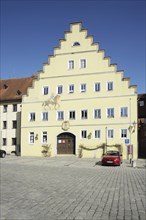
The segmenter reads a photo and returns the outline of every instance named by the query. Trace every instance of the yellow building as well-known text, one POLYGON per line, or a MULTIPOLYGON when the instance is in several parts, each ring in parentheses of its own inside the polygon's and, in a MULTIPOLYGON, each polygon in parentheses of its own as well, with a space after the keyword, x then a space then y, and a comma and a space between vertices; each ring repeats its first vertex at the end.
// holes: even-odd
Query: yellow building
POLYGON ((60 40, 60 46, 54 49, 54 55, 49 57, 48 63, 43 66, 43 70, 39 72, 38 79, 34 81, 33 87, 28 90, 28 95, 23 97, 22 103, 21 142, 21 156, 40 156, 48 150, 48 154, 52 156, 72 154, 79 156, 100 158, 104 151, 111 149, 118 149, 122 151, 124 158, 128 158, 128 149, 127 145, 133 144, 133 151, 131 156, 135 159, 137 158, 137 99, 136 86, 130 86, 129 82, 129 78, 123 78, 123 71, 118 71, 116 65, 110 64, 110 58, 104 56, 104 51, 99 49, 99 45, 93 42, 93 37, 88 35, 86 29, 82 29, 82 23, 70 23, 70 31, 65 32, 65 38, 60 40), (49 148, 46 150, 46 145, 49 148))

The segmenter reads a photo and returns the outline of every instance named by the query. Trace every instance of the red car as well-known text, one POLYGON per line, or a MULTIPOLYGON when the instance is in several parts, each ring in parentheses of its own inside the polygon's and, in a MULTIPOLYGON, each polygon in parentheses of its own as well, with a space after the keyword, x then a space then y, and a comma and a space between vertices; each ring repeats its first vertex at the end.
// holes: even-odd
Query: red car
POLYGON ((107 151, 106 154, 103 155, 102 159, 101 163, 102 161, 102 165, 115 165, 120 166, 122 162, 122 154, 118 151, 107 151))

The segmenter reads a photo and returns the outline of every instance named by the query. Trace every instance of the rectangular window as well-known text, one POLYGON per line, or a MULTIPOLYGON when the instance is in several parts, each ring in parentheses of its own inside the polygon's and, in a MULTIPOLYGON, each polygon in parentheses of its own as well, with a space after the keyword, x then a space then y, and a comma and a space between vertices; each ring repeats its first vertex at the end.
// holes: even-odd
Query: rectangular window
POLYGON ((58 120, 64 120, 64 112, 62 111, 58 111, 57 114, 58 114, 57 117, 58 120))
POLYGON ((95 130, 95 138, 99 139, 101 136, 101 131, 99 130, 95 130))
POLYGON ((126 107, 121 107, 121 115, 120 113, 121 117, 127 117, 128 115, 128 108, 126 107))
POLYGON ((81 138, 83 139, 87 138, 87 131, 86 130, 82 130, 81 133, 81 138))
POLYGON ((7 145, 7 140, 8 139, 4 138, 3 137, 2 142, 3 140, 2 145, 5 146, 7 145))
POLYGON ((81 110, 81 119, 87 119, 88 118, 88 114, 87 110, 81 110))
POLYGON ((43 89, 43 95, 48 95, 49 91, 49 90, 48 86, 44 86, 43 89))
POLYGON ((69 119, 71 120, 75 120, 75 111, 69 111, 69 119))
POLYGON ((74 69, 74 60, 70 60, 68 63, 68 69, 74 69))
POLYGON ((32 144, 34 143, 34 132, 30 132, 29 135, 29 143, 32 144))
POLYGON ((101 109, 95 109, 94 112, 94 119, 100 119, 101 117, 101 109))
POLYGON ((6 113, 7 111, 8 105, 4 105, 3 108, 3 112, 6 113))
POLYGON ((17 104, 13 104, 13 112, 17 112, 17 104))
POLYGON ((69 93, 74 93, 74 85, 72 84, 70 85, 69 86, 69 93))
POLYGON ((107 91, 112 91, 113 89, 113 82, 107 82, 107 91))
POLYGON ((86 68, 86 59, 81 59, 80 62, 80 68, 86 68))
POLYGON ((7 121, 3 121, 3 129, 7 129, 7 121))
POLYGON ((107 111, 107 117, 110 118, 114 118, 114 108, 108 108, 107 111))
POLYGON ((139 105, 140 107, 144 106, 144 101, 139 101, 139 105))
POLYGON ((113 129, 109 129, 108 131, 107 129, 107 137, 108 139, 112 139, 114 136, 114 130, 113 129))
POLYGON ((63 86, 62 85, 58 85, 57 88, 57 94, 62 94, 63 92, 63 86))
POLYGON ((121 129, 121 138, 127 138, 127 129, 121 129))
POLYGON ((95 92, 99 92, 100 90, 100 83, 95 83, 94 86, 94 90, 95 92))
POLYGON ((48 112, 42 112, 42 121, 48 121, 48 112))
POLYGON ((86 84, 84 83, 80 85, 80 92, 82 93, 86 92, 86 84))
POLYGON ((16 145, 16 138, 12 138, 12 145, 16 145))
POLYGON ((47 132, 45 131, 43 131, 42 136, 42 143, 46 144, 47 142, 47 138, 48 140, 47 136, 47 132))
POLYGON ((36 113, 32 112, 30 113, 29 114, 29 120, 31 121, 35 121, 35 114, 36 113))
POLYGON ((15 120, 13 121, 12 122, 12 128, 15 129, 17 128, 17 121, 15 120))

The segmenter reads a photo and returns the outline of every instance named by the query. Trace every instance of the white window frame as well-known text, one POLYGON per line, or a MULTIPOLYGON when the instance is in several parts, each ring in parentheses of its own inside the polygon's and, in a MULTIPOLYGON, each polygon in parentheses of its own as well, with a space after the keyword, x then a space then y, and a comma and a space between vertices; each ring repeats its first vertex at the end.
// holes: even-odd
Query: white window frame
POLYGON ((86 91, 86 83, 81 83, 80 86, 80 91, 81 93, 85 93, 86 91))
POLYGON ((48 142, 48 135, 47 131, 42 131, 42 142, 43 144, 47 144, 48 142))
POLYGON ((87 119, 88 119, 88 110, 87 109, 83 109, 82 111, 81 109, 81 118, 82 120, 87 119))
POLYGON ((107 108, 107 118, 114 118, 115 117, 114 114, 114 108, 107 108))
POLYGON ((69 111, 69 116, 69 120, 75 120, 76 118, 76 113, 73 109, 73 111, 69 111), (70 117, 70 116, 74 115, 74 117, 70 117))
POLYGON ((108 83, 107 81, 107 91, 113 91, 113 81, 109 81, 108 83))
POLYGON ((124 129, 124 128, 120 130, 120 138, 124 139, 128 137, 128 133, 127 129, 124 129))
POLYGON ((29 115, 29 120, 30 122, 34 122, 36 119, 36 113, 34 112, 30 112, 29 115))
POLYGON ((47 86, 43 86, 43 87, 42 91, 43 95, 48 95, 49 91, 49 87, 47 86))
POLYGON ((95 131, 94 129, 94 138, 96 139, 100 139, 101 137, 101 130, 100 129, 96 129, 95 131))
POLYGON ((81 134, 81 139, 87 139, 87 130, 81 130, 80 136, 81 134))
POLYGON ((48 112, 42 112, 42 121, 48 121, 48 112))
POLYGON ((69 93, 74 93, 74 84, 70 84, 68 88, 69 93))
POLYGON ((74 69, 74 60, 69 60, 68 63, 68 69, 70 70, 74 69))
POLYGON ((57 114, 57 120, 61 121, 64 120, 64 111, 58 111, 57 114))
POLYGON ((101 86, 100 82, 95 82, 94 85, 94 92, 99 92, 101 90, 101 86))
POLYGON ((63 85, 57 85, 57 94, 62 94, 63 92, 63 85))
POLYGON ((123 117, 121 118, 125 117, 124 118, 127 117, 128 117, 128 107, 121 107, 120 110, 120 117, 123 117))
POLYGON ((35 137, 34 136, 34 132, 29 132, 29 144, 34 144, 35 137))
POLYGON ((87 64, 86 59, 80 59, 80 68, 83 69, 87 67, 87 64))
POLYGON ((114 137, 114 129, 107 129, 107 139, 113 139, 114 137))
POLYGON ((101 119, 101 109, 94 109, 94 119, 101 119))

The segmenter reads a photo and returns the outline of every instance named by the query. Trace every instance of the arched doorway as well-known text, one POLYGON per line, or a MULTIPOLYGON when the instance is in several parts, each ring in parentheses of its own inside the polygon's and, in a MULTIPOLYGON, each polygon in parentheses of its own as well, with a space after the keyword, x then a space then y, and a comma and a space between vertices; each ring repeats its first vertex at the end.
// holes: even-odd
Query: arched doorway
POLYGON ((57 136, 57 154, 75 154, 75 135, 71 134, 73 133, 66 132, 64 133, 62 133, 57 136))

